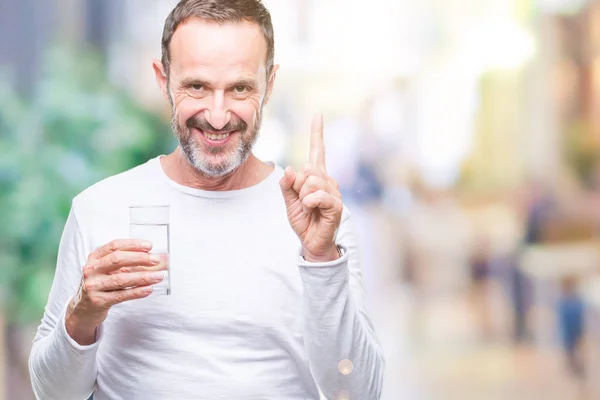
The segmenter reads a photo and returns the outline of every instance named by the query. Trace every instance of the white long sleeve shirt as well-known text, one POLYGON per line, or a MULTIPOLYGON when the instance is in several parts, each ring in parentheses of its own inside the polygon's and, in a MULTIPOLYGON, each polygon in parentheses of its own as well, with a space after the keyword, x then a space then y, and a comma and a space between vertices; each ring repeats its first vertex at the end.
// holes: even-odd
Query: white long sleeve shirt
POLYGON ((307 263, 299 254, 299 240, 289 225, 279 182, 284 172, 278 165, 266 180, 248 189, 220 192, 206 191, 179 185, 164 174, 158 157, 142 165, 93 185, 75 198, 60 243, 56 272, 46 309, 33 344, 29 362, 33 389, 39 400, 86 400, 93 392, 95 400, 151 400, 318 399, 320 395, 330 399, 378 400, 381 391, 384 361, 368 315, 357 246, 349 212, 345 210, 336 241, 345 250, 341 259, 327 263, 307 263), (113 239, 129 237, 129 205, 170 205, 170 259, 171 295, 158 295, 113 306, 99 330, 96 344, 82 347, 67 335, 64 319, 66 306, 77 290, 88 254, 113 239))

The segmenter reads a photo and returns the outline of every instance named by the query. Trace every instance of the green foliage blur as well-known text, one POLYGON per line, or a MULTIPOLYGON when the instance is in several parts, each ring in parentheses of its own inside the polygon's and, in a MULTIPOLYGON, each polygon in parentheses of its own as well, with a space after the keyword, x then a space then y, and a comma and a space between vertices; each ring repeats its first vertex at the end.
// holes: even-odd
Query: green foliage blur
POLYGON ((7 79, 0 79, 0 294, 7 309, 8 323, 21 325, 40 321, 54 275, 58 243, 74 196, 93 183, 142 163, 157 155, 166 153, 174 148, 175 143, 168 121, 142 108, 126 92, 109 85, 103 60, 94 51, 76 52, 64 49, 49 50, 44 66, 43 76, 30 99, 21 98, 10 86, 7 79))

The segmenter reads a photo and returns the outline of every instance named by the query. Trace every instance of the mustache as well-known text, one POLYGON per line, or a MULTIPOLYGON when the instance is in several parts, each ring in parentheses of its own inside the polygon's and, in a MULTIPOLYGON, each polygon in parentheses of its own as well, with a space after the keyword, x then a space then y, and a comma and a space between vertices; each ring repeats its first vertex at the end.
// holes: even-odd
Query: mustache
POLYGON ((220 129, 214 128, 203 116, 199 115, 195 115, 186 121, 186 125, 188 129, 194 128, 205 131, 209 131, 217 133, 222 132, 241 131, 245 131, 248 125, 242 120, 237 118, 233 118, 224 126, 220 129))

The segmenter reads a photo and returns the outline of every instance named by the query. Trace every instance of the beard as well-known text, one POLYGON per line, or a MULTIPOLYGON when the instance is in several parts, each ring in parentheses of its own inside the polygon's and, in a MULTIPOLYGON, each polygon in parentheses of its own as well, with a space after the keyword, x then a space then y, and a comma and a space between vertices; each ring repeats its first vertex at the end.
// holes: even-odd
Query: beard
POLYGON ((222 128, 217 130, 200 114, 194 115, 187 120, 184 127, 180 124, 174 109, 172 107, 172 128, 182 150, 188 161, 197 171, 206 176, 216 178, 226 176, 242 165, 248 158, 258 138, 262 117, 262 106, 253 126, 249 127, 244 121, 233 115, 231 120, 222 128), (230 132, 239 136, 234 138, 221 146, 207 146, 202 140, 193 133, 192 129, 219 134, 230 132))

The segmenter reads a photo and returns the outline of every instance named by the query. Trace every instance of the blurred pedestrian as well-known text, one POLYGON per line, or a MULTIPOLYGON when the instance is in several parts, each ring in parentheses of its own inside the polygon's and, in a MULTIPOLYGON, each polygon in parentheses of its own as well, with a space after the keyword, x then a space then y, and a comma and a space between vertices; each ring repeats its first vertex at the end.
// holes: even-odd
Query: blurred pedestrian
POLYGON ((577 291, 577 280, 573 277, 567 277, 562 280, 561 285, 561 293, 558 305, 558 319, 563 348, 567 361, 568 369, 573 375, 581 377, 584 373, 584 364, 581 355, 581 349, 584 327, 584 303, 577 291))

